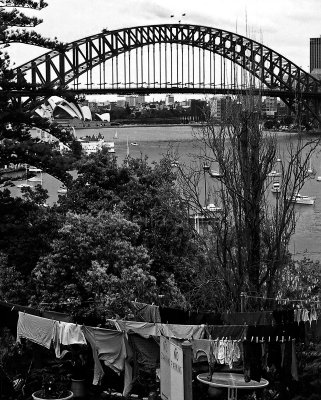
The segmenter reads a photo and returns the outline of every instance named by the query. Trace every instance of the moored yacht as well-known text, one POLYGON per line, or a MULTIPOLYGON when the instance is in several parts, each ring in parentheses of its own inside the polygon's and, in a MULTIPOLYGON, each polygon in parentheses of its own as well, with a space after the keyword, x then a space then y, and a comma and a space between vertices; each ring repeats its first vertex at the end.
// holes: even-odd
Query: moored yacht
POLYGON ((297 204, 310 205, 314 205, 315 201, 315 197, 308 196, 299 194, 300 193, 296 193, 290 198, 289 199, 290 202, 297 204))

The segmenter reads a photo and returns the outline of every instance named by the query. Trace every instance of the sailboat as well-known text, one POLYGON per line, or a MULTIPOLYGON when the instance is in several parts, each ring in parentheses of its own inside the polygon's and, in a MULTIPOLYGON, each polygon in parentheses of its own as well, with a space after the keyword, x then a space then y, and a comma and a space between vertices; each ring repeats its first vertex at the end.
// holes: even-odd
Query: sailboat
POLYGON ((27 180, 30 182, 40 182, 40 183, 42 187, 43 180, 42 173, 42 169, 31 166, 29 168, 29 172, 31 172, 40 173, 40 177, 39 175, 32 177, 27 180))
POLYGON ((321 175, 317 176, 316 180, 319 182, 321 182, 321 175))
POLYGON ((30 187, 32 186, 29 184, 28 183, 27 172, 28 174, 28 165, 26 164, 25 163, 26 175, 25 183, 22 183, 16 186, 19 188, 30 187))
POLYGON ((117 129, 114 135, 113 139, 118 139, 118 134, 117 129))
POLYGON ((314 173, 314 171, 312 167, 311 158, 309 162, 309 167, 307 171, 310 175, 314 173))

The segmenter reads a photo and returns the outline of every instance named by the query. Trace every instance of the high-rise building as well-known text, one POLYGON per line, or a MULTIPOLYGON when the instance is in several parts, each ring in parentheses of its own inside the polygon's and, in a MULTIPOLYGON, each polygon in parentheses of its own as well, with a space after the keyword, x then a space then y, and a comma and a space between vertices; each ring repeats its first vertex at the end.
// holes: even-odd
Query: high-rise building
POLYGON ((167 94, 165 100, 165 105, 173 105, 174 103, 174 96, 170 94, 167 94))
POLYGON ((318 38, 310 38, 310 73, 314 72, 319 73, 321 72, 321 36, 318 38), (315 71, 315 70, 319 70, 320 71, 315 71))

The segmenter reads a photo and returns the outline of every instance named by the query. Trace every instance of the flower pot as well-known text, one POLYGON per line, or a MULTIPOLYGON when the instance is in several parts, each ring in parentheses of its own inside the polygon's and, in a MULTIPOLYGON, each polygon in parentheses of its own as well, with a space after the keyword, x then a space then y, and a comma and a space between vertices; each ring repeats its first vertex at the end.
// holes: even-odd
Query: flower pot
POLYGON ((72 378, 71 381, 71 389, 73 393, 74 396, 72 397, 77 398, 84 398, 86 394, 85 379, 76 379, 72 378))
MULTIPOLYGON (((55 400, 54 398, 46 399, 48 398, 41 397, 41 390, 37 391, 32 394, 33 400, 55 400)), ((57 400, 68 400, 73 398, 73 393, 72 391, 68 391, 68 395, 64 397, 57 398, 57 400)))

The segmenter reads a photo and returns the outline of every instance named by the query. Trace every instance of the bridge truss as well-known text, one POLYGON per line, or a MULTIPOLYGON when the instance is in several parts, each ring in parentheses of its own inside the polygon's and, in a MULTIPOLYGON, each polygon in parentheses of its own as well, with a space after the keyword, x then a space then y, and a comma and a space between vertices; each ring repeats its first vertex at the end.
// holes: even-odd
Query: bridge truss
POLYGON ((186 24, 166 24, 134 27, 102 32, 67 44, 61 51, 53 50, 15 69, 18 82, 25 87, 22 91, 17 90, 17 94, 30 96, 49 95, 68 90, 72 93, 98 94, 115 93, 137 94, 166 93, 219 93, 242 94, 250 89, 257 94, 279 97, 289 106, 293 108, 304 107, 320 122, 321 82, 285 57, 261 43, 238 34, 210 27, 186 24))

